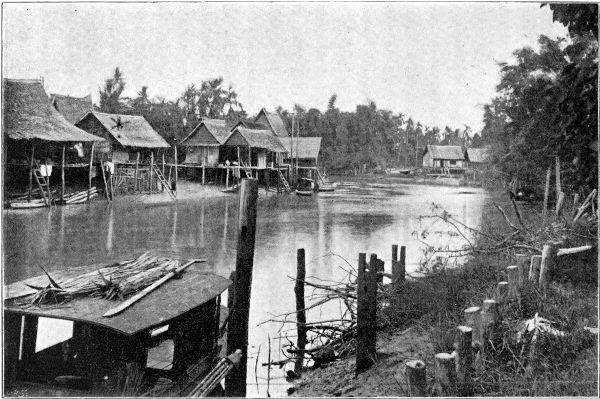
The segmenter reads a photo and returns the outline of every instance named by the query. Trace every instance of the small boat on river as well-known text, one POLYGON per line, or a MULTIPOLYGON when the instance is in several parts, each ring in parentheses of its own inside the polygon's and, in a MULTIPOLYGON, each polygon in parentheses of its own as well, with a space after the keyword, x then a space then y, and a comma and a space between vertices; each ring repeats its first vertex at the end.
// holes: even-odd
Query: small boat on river
MULTIPOLYGON (((139 300, 118 313, 108 317, 118 304, 127 303, 94 295, 65 296, 65 287, 68 281, 78 281, 83 276, 95 276, 94 271, 110 269, 113 265, 96 265, 59 271, 14 283, 4 287, 4 318, 5 394, 11 396, 89 396, 205 396, 213 390, 239 357, 239 352, 219 360, 220 347, 219 340, 228 312, 220 304, 220 295, 233 283, 226 278, 190 267, 178 278, 170 278, 139 300), (48 332, 48 319, 72 322, 70 331, 56 343, 38 343, 48 332), (45 290, 46 295, 42 304, 39 300, 28 303, 29 298, 39 299, 39 293, 45 290)), ((97 277, 98 282, 104 280, 109 285, 113 280, 97 277)))
POLYGON ((315 185, 313 180, 309 178, 303 178, 299 179, 298 184, 296 191, 295 190, 296 195, 303 196, 312 196, 313 191, 315 191, 315 185))

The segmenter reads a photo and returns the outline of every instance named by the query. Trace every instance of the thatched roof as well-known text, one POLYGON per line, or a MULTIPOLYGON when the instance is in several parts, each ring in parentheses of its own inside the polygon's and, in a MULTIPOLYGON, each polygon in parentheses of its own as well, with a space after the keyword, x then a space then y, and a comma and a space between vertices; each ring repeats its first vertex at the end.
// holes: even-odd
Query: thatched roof
POLYGON ((248 119, 239 119, 239 120, 236 124, 235 123, 231 129, 232 130, 236 128, 234 127, 240 126, 244 127, 248 129, 261 130, 269 130, 270 126, 264 124, 259 122, 248 119))
POLYGON ((154 130, 143 116, 134 115, 108 114, 93 111, 89 113, 76 124, 79 125, 86 119, 94 116, 112 136, 124 147, 149 148, 167 148, 171 146, 154 130))
POLYGON ((266 149, 273 152, 282 153, 287 152, 285 148, 281 143, 278 137, 274 136, 270 130, 257 130, 249 129, 239 126, 234 129, 224 145, 229 146, 240 146, 266 149))
POLYGON ((93 109, 91 94, 84 97, 74 97, 51 93, 51 98, 52 104, 66 120, 73 124, 77 122, 93 109))
POLYGON ((469 162, 476 163, 487 163, 489 160, 490 154, 490 150, 487 148, 468 148, 467 151, 467 157, 469 161, 469 162))
POLYGON ((230 131, 225 120, 213 119, 203 119, 189 135, 182 140, 180 144, 186 146, 216 146, 224 144, 230 134, 230 131))
POLYGON ((289 137, 285 124, 278 113, 271 113, 267 111, 263 108, 259 113, 255 119, 255 122, 261 118, 261 115, 264 115, 274 134, 279 137, 289 137))
POLYGON ((286 149, 290 157, 296 157, 296 156, 300 159, 317 159, 319 154, 321 142, 321 137, 304 137, 294 138, 288 137, 290 138, 280 138, 281 142, 286 149))
POLYGON ((36 139, 54 142, 80 142, 103 141, 104 139, 81 130, 70 123, 52 106, 40 80, 26 80, 4 79, 3 84, 4 108, 4 130, 8 137, 15 140, 29 140, 36 139))
POLYGON ((423 154, 430 153, 433 159, 456 160, 465 160, 464 154, 460 146, 451 146, 431 145, 427 145, 426 150, 423 154))

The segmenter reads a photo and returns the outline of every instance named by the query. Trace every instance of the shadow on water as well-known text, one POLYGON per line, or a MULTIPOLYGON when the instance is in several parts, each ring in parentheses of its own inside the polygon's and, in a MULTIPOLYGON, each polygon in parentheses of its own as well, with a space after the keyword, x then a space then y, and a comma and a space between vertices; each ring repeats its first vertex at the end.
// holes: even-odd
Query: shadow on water
MULTIPOLYGON (((478 226, 485 195, 484 191, 475 189, 473 195, 463 196, 457 188, 379 184, 375 187, 354 185, 342 187, 334 192, 315 195, 311 197, 262 195, 259 199, 256 243, 251 302, 248 359, 248 396, 266 396, 267 370, 259 365, 255 376, 254 367, 260 346, 259 363, 267 362, 267 337, 278 337, 271 342, 273 360, 282 360, 285 341, 281 336, 285 331, 279 323, 268 322, 260 324, 276 315, 295 310, 292 278, 296 275, 296 250, 305 247, 307 276, 337 281, 347 277, 348 263, 355 264, 359 252, 376 253, 386 261, 385 268, 389 273, 392 243, 407 245, 407 271, 415 270, 422 254, 422 245, 412 232, 427 228, 437 231, 427 239, 439 243, 449 243, 448 228, 431 221, 418 221, 418 216, 428 213, 432 202, 437 202, 467 225, 478 226)), ((117 199, 110 205, 103 201, 80 205, 23 211, 5 211, 3 229, 3 261, 5 284, 41 274, 40 265, 51 271, 80 265, 129 259, 149 250, 165 256, 181 258, 206 258, 209 262, 197 266, 227 277, 235 267, 238 203, 237 195, 223 197, 181 201, 176 204, 151 206, 121 198, 117 199)), ((287 383, 284 377, 284 369, 275 369, 271 370, 270 392, 271 396, 286 396, 287 383)), ((308 312, 308 320, 337 315, 339 308, 308 312)))

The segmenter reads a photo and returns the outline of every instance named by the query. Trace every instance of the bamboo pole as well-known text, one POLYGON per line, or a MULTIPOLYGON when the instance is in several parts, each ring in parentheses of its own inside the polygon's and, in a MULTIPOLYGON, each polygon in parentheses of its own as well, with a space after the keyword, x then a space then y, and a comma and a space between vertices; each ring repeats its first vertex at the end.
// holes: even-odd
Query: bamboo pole
POLYGON ((88 189, 87 200, 89 203, 90 199, 90 192, 92 184, 92 171, 93 157, 95 145, 95 142, 92 142, 92 145, 90 153, 89 171, 88 180, 88 189))
POLYGON ((34 163, 35 149, 35 145, 36 144, 32 143, 31 156, 30 162, 29 179, 28 201, 29 203, 31 200, 32 193, 33 187, 33 175, 34 163))
POLYGON ((550 182, 552 170, 551 166, 549 166, 547 170, 544 196, 543 217, 544 223, 548 222, 547 221, 547 217, 548 203, 550 188, 550 182))
POLYGON ((376 305, 377 283, 377 271, 378 260, 376 254, 371 254, 369 265, 366 264, 366 254, 359 252, 359 263, 357 285, 357 335, 356 358, 356 375, 372 366, 376 359, 376 305))
POLYGON ((414 397, 422 397, 426 396, 426 366, 424 362, 419 360, 414 360, 406 362, 405 366, 405 370, 408 392, 409 396, 414 397))
POLYGON ((465 326, 457 326, 457 373, 459 392, 460 396, 473 396, 473 361, 472 338, 472 328, 465 326))
POLYGON ((65 190, 65 162, 66 148, 66 144, 63 144, 62 150, 61 171, 61 203, 64 202, 65 190))
POLYGON ((455 363, 456 359, 454 354, 444 353, 439 353, 435 355, 435 377, 434 390, 438 396, 449 397, 449 396, 458 396, 457 383, 456 367, 455 363))
POLYGON ((299 351, 295 364, 295 368, 294 370, 297 376, 301 375, 303 366, 304 356, 303 352, 306 346, 306 329, 305 325, 306 321, 304 290, 304 281, 306 272, 305 263, 305 251, 303 247, 297 250, 297 276, 294 290, 296 299, 296 307, 297 329, 298 336, 297 341, 297 347, 299 351))
POLYGON ((242 358, 239 367, 231 372, 226 379, 226 391, 228 396, 246 397, 248 330, 249 313, 255 240, 258 187, 257 179, 243 179, 240 189, 240 194, 238 224, 238 240, 236 260, 235 304, 230 321, 227 339, 227 350, 230 354, 238 349, 242 349, 242 358))

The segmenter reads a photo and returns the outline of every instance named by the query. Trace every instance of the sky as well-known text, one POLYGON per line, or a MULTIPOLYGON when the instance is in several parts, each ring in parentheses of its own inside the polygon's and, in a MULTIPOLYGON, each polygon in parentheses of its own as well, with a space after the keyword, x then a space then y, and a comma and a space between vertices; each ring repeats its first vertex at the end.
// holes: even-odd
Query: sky
POLYGON ((3 77, 8 78, 43 78, 47 92, 81 96, 92 94, 94 102, 98 102, 98 89, 118 65, 126 80, 125 96, 135 96, 143 85, 149 86, 150 96, 173 100, 180 96, 187 85, 220 76, 232 85, 244 107, 252 115, 264 107, 271 111, 280 105, 289 110, 296 104, 324 111, 332 94, 337 94, 337 106, 344 111, 353 111, 356 105, 374 101, 378 107, 407 115, 427 126, 462 128, 468 124, 475 132, 482 128, 483 105, 493 97, 499 78, 498 62, 511 62, 513 50, 527 46, 537 48, 538 35, 567 37, 566 28, 553 22, 551 10, 536 3, 153 3, 4 4, 2 27, 3 41, 3 77))

